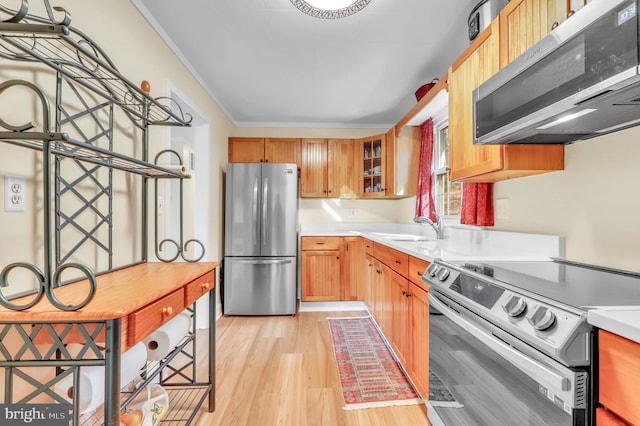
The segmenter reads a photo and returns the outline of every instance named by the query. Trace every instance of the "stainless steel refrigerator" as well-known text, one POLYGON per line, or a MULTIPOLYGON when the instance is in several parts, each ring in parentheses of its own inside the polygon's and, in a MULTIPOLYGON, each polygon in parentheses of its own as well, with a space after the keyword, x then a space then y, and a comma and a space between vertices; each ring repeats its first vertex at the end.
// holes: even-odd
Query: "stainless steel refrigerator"
POLYGON ((223 312, 227 315, 296 315, 297 285, 298 173, 296 164, 231 163, 226 168, 225 239, 223 281, 223 312))

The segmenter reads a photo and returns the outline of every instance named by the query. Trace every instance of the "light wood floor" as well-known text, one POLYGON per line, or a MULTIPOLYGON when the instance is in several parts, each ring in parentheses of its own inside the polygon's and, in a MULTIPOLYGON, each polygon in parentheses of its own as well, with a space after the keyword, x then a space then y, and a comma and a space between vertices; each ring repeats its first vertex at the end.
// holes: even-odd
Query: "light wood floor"
MULTIPOLYGON (((361 316, 364 312, 303 312, 294 317, 287 316, 261 317, 222 317, 217 321, 216 364, 216 412, 208 413, 203 407, 195 422, 197 425, 268 426, 342 425, 349 426, 390 426, 394 425, 411 426, 429 425, 424 405, 417 405, 344 411, 326 317, 361 316)), ((205 351, 198 350, 202 358, 200 365, 204 365, 205 351)))

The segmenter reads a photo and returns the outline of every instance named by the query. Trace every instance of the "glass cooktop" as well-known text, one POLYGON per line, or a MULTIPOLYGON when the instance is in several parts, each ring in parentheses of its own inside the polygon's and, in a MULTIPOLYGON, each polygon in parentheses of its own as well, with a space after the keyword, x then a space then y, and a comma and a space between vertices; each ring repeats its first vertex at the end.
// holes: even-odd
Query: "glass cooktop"
POLYGON ((494 279, 576 308, 627 306, 640 306, 640 274, 561 260, 556 258, 552 261, 514 261, 465 263, 451 262, 459 266, 493 278, 494 279))

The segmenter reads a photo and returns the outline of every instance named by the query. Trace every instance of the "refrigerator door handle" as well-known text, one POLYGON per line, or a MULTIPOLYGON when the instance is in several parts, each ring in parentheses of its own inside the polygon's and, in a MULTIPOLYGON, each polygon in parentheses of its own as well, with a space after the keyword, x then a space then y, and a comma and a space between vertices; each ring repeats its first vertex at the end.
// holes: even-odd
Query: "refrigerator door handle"
POLYGON ((259 227, 260 223, 256 220, 258 216, 258 187, 259 181, 257 178, 254 182, 253 195, 253 200, 252 207, 253 217, 255 221, 254 230, 254 241, 258 241, 259 235, 259 227))
POLYGON ((233 260, 234 263, 238 263, 257 264, 261 265, 280 264, 289 264, 293 262, 293 259, 278 259, 262 260, 249 259, 245 260, 233 260))
POLYGON ((265 177, 263 180, 263 191, 262 214, 262 237, 261 239, 263 247, 267 242, 267 234, 268 212, 268 193, 269 179, 265 177))

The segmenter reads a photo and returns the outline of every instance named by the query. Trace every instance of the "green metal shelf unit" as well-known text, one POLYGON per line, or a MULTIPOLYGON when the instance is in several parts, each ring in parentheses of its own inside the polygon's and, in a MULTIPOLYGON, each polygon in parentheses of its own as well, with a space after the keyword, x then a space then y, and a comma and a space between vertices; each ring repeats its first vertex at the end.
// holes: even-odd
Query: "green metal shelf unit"
MULTIPOLYGON (((53 109, 45 91, 30 81, 15 79, 0 83, 0 96, 10 88, 31 91, 37 101, 34 111, 42 111, 39 124, 34 120, 21 124, 12 124, 0 118, 0 142, 41 152, 43 220, 42 267, 26 262, 18 262, 5 266, 0 273, 0 287, 10 287, 9 274, 13 269, 23 269, 34 275, 38 284, 36 290, 21 294, 33 296, 28 304, 18 305, 0 292, 0 305, 18 311, 30 308, 46 296, 58 310, 79 310, 91 301, 96 291, 96 276, 122 267, 113 265, 113 169, 141 176, 141 226, 139 263, 147 261, 148 219, 147 182, 151 179, 157 179, 180 179, 180 240, 159 241, 156 221, 156 252, 161 261, 170 262, 181 256, 187 262, 198 262, 204 255, 204 246, 197 240, 182 241, 182 179, 190 177, 173 167, 155 164, 164 153, 175 155, 181 164, 182 160, 174 151, 161 151, 153 162, 149 162, 149 126, 190 126, 191 118, 177 103, 166 97, 154 98, 149 95, 146 81, 140 87, 123 76, 102 49, 87 36, 71 25, 71 16, 65 9, 50 6, 48 0, 43 0, 47 17, 30 14, 28 2, 23 0, 17 11, 0 4, 0 25, 0 60, 32 64, 38 73, 48 69, 55 75, 55 100, 53 109), (140 132, 139 158, 114 151, 116 111, 121 111, 140 132), (57 299, 52 289, 62 285, 62 272, 76 270, 76 279, 88 278, 89 292, 82 302, 71 305, 57 299), (89 247, 105 260, 106 269, 96 274, 83 264, 71 262, 75 255, 89 247), (169 259, 160 259, 159 250, 166 242, 176 245, 177 255, 169 259), (67 231, 81 234, 79 241, 69 248, 61 245, 67 231), (185 249, 190 243, 200 247, 200 255, 186 256, 185 249), (89 195, 78 188, 93 187, 89 195), (64 197, 73 197, 73 203, 64 197)), ((26 404, 43 394, 60 403, 65 399, 51 391, 56 383, 70 374, 77 375, 80 366, 102 364, 109 370, 105 349, 95 342, 96 335, 84 323, 70 324, 85 336, 88 360, 80 360, 70 355, 62 343, 70 328, 53 327, 53 323, 34 324, 39 333, 46 333, 55 344, 47 351, 36 350, 35 333, 25 333, 25 323, 0 323, 0 366, 5 369, 5 402, 26 404), (21 371, 22 366, 55 366, 57 373, 53 380, 43 384, 21 371), (11 399, 15 377, 35 386, 36 390, 17 401, 11 399), (21 349, 10 355, 1 340, 13 332, 22 336, 21 349), (37 353, 38 362, 21 359, 20 353, 37 353)), ((188 336, 164 361, 150 367, 144 386, 167 370, 171 379, 178 373, 187 385, 197 384, 195 377, 195 325, 188 336), (186 366, 173 367, 171 363, 176 355, 187 359, 186 366)), ((108 416, 80 417, 75 401, 70 412, 71 424, 112 423, 108 416)), ((120 337, 108 329, 109 322, 97 321, 92 327, 105 328, 112 340, 120 337)), ((212 390, 209 382, 205 387, 199 405, 212 390)), ((123 408, 144 387, 121 402, 123 408)), ((195 305, 187 310, 195 317, 195 305)), ((193 419, 193 414, 184 420, 188 425, 193 419)), ((209 306, 209 315, 213 315, 215 307, 209 306)), ((191 386, 189 392, 198 391, 196 386, 191 386)))

